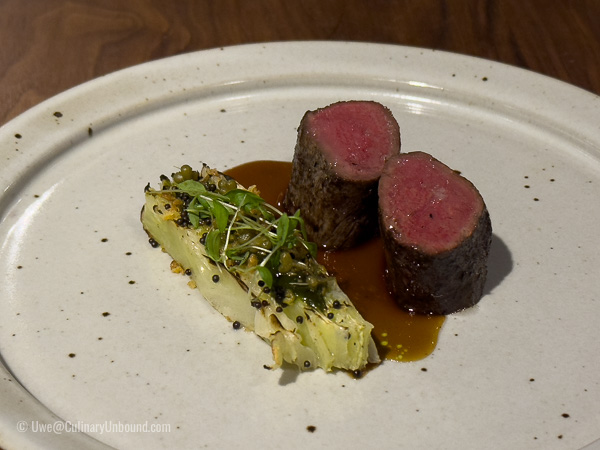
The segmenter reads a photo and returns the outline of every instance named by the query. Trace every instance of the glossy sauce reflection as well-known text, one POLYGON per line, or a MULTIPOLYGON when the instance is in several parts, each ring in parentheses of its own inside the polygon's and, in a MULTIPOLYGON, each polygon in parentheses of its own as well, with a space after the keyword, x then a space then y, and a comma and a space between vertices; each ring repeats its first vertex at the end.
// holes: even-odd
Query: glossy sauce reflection
MULTIPOLYGON (((432 353, 437 343, 438 334, 445 320, 444 316, 427 316, 410 314, 398 307, 386 289, 384 276, 385 264, 381 240, 377 236, 366 243, 350 250, 336 251, 319 251, 319 260, 338 281, 340 286, 350 298, 363 317, 374 325, 373 335, 378 345, 380 356, 388 360, 411 361, 422 359, 432 353)), ((264 199, 271 204, 280 205, 291 175, 291 163, 276 161, 254 161, 230 169, 225 172, 246 187, 256 185, 264 199)))

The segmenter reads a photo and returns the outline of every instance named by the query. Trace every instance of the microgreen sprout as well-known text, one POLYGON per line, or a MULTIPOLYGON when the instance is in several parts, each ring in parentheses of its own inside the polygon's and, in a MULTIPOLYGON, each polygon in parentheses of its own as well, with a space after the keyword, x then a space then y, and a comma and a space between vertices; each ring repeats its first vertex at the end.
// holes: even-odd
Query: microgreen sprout
POLYGON ((210 190, 200 181, 185 180, 168 189, 155 192, 183 193, 192 198, 185 209, 192 227, 199 228, 209 219, 211 224, 206 236, 205 243, 206 252, 209 258, 233 271, 255 270, 266 285, 271 288, 278 270, 282 252, 308 253, 314 258, 316 254, 316 245, 307 240, 305 225, 298 211, 292 215, 282 212, 255 193, 242 189, 236 188, 224 193, 210 190))

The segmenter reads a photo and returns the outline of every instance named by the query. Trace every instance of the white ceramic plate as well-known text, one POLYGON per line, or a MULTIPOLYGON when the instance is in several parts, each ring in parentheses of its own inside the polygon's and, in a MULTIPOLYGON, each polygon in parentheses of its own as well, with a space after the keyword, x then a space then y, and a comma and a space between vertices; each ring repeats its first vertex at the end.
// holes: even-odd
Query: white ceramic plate
POLYGON ((599 234, 600 214, 600 100, 589 93, 535 74, 491 62, 429 50, 368 44, 299 42, 235 47, 188 54, 135 67, 89 82, 45 102, 0 128, 0 356, 0 445, 9 448, 101 448, 105 445, 123 448, 451 448, 461 449, 580 448, 600 437, 600 361, 598 325, 600 318, 599 234), (298 122, 305 111, 346 99, 373 99, 389 106, 402 127, 403 151, 422 150, 433 154, 474 182, 486 200, 495 231, 486 294, 476 308, 447 318, 436 351, 424 360, 411 363, 386 362, 363 379, 355 381, 343 373, 268 371, 262 366, 271 362, 270 348, 250 333, 237 332, 179 277, 169 273, 169 256, 150 247, 138 219, 145 184, 185 163, 205 162, 221 170, 256 159, 291 160, 298 122), (153 425, 171 429, 151 433, 153 425))

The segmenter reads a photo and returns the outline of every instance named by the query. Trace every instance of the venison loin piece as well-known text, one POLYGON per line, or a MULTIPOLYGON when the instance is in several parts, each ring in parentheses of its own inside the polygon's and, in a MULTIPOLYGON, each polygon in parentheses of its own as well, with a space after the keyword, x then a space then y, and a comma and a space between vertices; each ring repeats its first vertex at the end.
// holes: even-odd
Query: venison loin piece
POLYGON ((386 279, 389 290, 401 306, 406 310, 419 313, 440 315, 453 313, 476 304, 481 298, 487 274, 487 260, 491 243, 492 231, 490 217, 483 199, 472 183, 427 153, 413 152, 399 155, 389 160, 384 169, 379 185, 379 217, 387 267, 386 279))
POLYGON ((331 249, 348 248, 378 233, 377 202, 377 192, 378 182, 385 163, 390 157, 400 152, 400 129, 389 109, 374 101, 347 101, 335 103, 324 108, 306 112, 300 124, 292 166, 291 180, 283 201, 284 208, 291 213, 300 209, 306 225, 308 238, 319 245, 331 249))

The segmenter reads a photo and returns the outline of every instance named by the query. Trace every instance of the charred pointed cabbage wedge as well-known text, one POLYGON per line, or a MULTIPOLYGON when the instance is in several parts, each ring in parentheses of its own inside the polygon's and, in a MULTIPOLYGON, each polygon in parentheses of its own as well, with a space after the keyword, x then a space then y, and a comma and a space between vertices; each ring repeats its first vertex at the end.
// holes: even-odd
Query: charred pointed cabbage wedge
POLYGON ((319 367, 327 371, 337 368, 352 371, 362 370, 368 363, 380 362, 371 333, 372 325, 364 320, 332 276, 316 260, 316 246, 306 240, 304 225, 299 213, 289 217, 264 201, 253 186, 248 190, 229 177, 205 165, 198 172, 186 165, 169 177, 161 175, 161 187, 155 190, 148 185, 145 190, 145 203, 141 215, 142 224, 152 241, 161 246, 173 259, 177 266, 188 273, 197 287, 214 308, 231 321, 238 323, 271 344, 275 366, 280 367, 284 361, 296 365, 303 370, 319 367))

